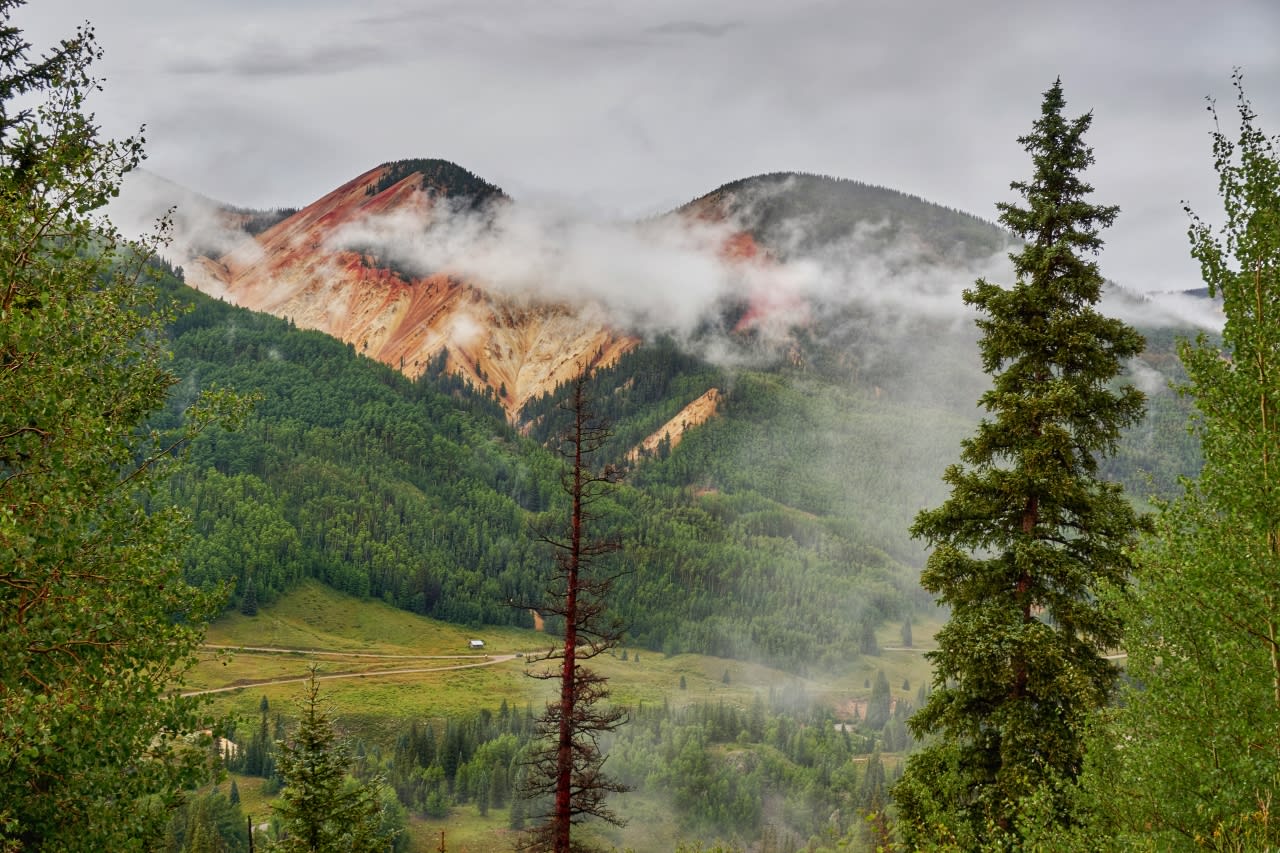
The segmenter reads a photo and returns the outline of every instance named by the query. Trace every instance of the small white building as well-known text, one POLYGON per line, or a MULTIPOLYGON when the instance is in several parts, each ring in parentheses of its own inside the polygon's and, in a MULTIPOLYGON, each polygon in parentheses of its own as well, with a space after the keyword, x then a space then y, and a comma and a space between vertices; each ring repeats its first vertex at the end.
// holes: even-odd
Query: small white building
POLYGON ((469 648, 475 650, 481 649, 485 648, 485 641, 478 639, 470 639, 469 642, 469 648))

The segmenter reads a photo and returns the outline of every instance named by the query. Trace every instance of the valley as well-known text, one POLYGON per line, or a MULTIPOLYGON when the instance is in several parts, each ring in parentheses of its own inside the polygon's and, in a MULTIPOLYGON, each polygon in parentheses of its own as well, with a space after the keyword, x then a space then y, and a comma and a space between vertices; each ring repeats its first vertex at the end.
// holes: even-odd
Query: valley
MULTIPOLYGON (((863 816, 881 810, 913 740, 904 721, 926 701, 932 678, 923 652, 945 615, 916 584, 925 549, 907 535, 914 513, 945 495, 943 472, 978 417, 973 403, 985 388, 968 319, 942 306, 1007 240, 988 224, 885 189, 800 175, 763 176, 713 191, 652 228, 691 227, 723 286, 697 330, 644 331, 609 321, 607 290, 567 305, 435 268, 393 247, 454 238, 472 226, 502 232, 514 202, 490 191, 491 214, 450 193, 475 177, 451 164, 417 160, 384 165, 282 220, 219 260, 197 259, 191 272, 158 268, 166 296, 185 308, 170 329, 179 385, 154 426, 169 430, 199 390, 227 386, 256 398, 254 413, 238 431, 213 430, 194 439, 165 497, 192 513, 195 535, 183 555, 188 580, 208 588, 222 583, 230 595, 184 688, 227 718, 240 751, 254 738, 256 758, 227 761, 245 805, 264 814, 275 791, 264 755, 289 731, 291 709, 311 666, 363 780, 385 779, 384 795, 409 829, 407 850, 434 849, 443 829, 452 849, 506 849, 528 817, 516 798, 535 718, 552 695, 552 684, 527 677, 562 627, 529 607, 544 591, 551 556, 537 533, 567 517, 556 444, 566 425, 566 382, 583 374, 593 410, 611 426, 594 460, 626 475, 593 509, 592 529, 621 543, 610 610, 626 625, 625 649, 597 659, 614 703, 633 709, 631 723, 605 738, 610 771, 632 790, 614 804, 632 829, 589 828, 603 845, 645 853, 703 841, 771 850, 875 841, 863 816), (816 269, 856 287, 848 294, 809 292, 816 269), (815 203, 827 206, 798 243, 791 224, 815 203), (459 305, 468 307, 465 342, 453 338, 459 305), (443 300, 428 312, 404 308, 422 299, 443 300), (355 222, 365 242, 344 249, 355 222), (409 337, 426 348, 396 356, 409 337), (870 270, 879 292, 857 281, 870 270), (554 340, 551 362, 536 352, 554 340)), ((1149 349, 1132 366, 1154 389, 1148 416, 1105 465, 1141 502, 1194 471, 1197 449, 1185 432, 1186 404, 1157 383, 1176 376, 1175 337, 1155 312, 1149 349)))
MULTIPOLYGON (((114 4, 104 20, 65 30, 68 8, 0 0, 0 684, 0 849, 7 853, 412 853, 456 851, 774 853, 1280 849, 1275 756, 1280 754, 1280 515, 1273 486, 1280 452, 1280 139, 1262 131, 1236 64, 1234 117, 1208 98, 1218 205, 1165 198, 1193 172, 1164 114, 1221 59, 1207 19, 1109 12, 1079 30, 1033 13, 1000 22, 1021 49, 973 52, 971 33, 939 11, 899 41, 879 27, 908 19, 838 7, 665 9, 505 8, 501 21, 471 4, 264 5, 238 17, 201 4, 114 4), (1005 137, 1035 69, 1058 63, 1083 74, 1083 112, 1056 69, 1036 117, 1005 137), (463 154, 486 175, 440 157, 373 158, 420 145, 463 154), (103 66, 106 43, 134 37, 125 66, 103 66), (175 168, 187 187, 144 170, 144 161, 175 168)), ((1256 12, 1217 16, 1225 34, 1269 32, 1256 12)))
MULTIPOLYGON (((497 716, 500 706, 537 711, 550 696, 548 683, 526 677, 535 655, 547 648, 549 637, 531 630, 485 628, 476 632, 341 594, 314 582, 306 582, 254 617, 230 614, 210 624, 200 664, 191 672, 183 688, 207 695, 217 716, 234 720, 239 751, 245 749, 264 698, 272 713, 290 718, 309 666, 316 665, 325 698, 342 734, 363 753, 379 755, 392 762, 408 720, 442 733, 447 722, 473 719, 483 712, 497 716), (466 654, 467 643, 479 632, 486 640, 485 668, 397 672, 409 658, 440 660, 466 654), (281 650, 277 653, 234 651, 250 641, 281 650)), ((599 670, 608 675, 614 700, 644 715, 646 708, 692 713, 703 707, 730 708, 745 718, 761 701, 792 710, 798 720, 823 719, 827 725, 856 725, 856 708, 864 715, 873 690, 866 685, 882 673, 891 687, 891 702, 905 706, 917 701, 916 685, 926 684, 929 669, 922 656, 938 620, 915 624, 911 649, 886 648, 901 641, 898 630, 882 632, 885 651, 809 677, 751 662, 691 654, 668 656, 628 646, 625 661, 619 653, 603 660, 599 670)), ((676 841, 747 839, 746 829, 682 823, 653 789, 618 798, 634 826, 605 836, 609 843, 642 851, 672 850, 676 841)), ((451 850, 488 851, 512 844, 510 805, 481 815, 474 800, 450 806, 446 816, 432 820, 411 811, 407 827, 415 849, 431 849, 443 829, 451 850)), ((232 770, 244 812, 257 823, 266 822, 274 795, 263 791, 264 779, 232 770)), ((706 761, 727 761, 734 750, 707 743, 706 761)), ((768 796, 782 802, 794 793, 780 776, 768 796)), ((897 762, 894 752, 878 752, 890 772, 897 762)), ((869 760, 869 752, 853 757, 853 769, 869 760)), ((748 737, 737 749, 757 752, 748 737)), ((786 829, 780 814, 774 818, 776 833, 786 829)))

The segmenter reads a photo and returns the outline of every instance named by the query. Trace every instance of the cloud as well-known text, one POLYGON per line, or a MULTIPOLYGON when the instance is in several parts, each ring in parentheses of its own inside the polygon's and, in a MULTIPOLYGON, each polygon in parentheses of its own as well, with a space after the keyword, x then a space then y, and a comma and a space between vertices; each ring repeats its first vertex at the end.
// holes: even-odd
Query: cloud
MULTIPOLYGON (((502 203, 480 211, 439 198, 427 215, 409 207, 368 217, 339 229, 330 239, 329 248, 363 251, 413 278, 447 272, 519 303, 554 303, 602 313, 615 327, 651 336, 667 334, 721 363, 776 357, 794 345, 797 331, 822 336, 825 346, 855 350, 862 365, 908 360, 913 350, 942 351, 945 341, 970 346, 976 313, 963 302, 962 292, 981 277, 1008 287, 1014 278, 1004 247, 992 252, 959 245, 943 250, 886 221, 863 221, 815 248, 808 236, 813 223, 802 216, 770 229, 772 253, 744 257, 733 248, 768 195, 792 191, 788 181, 761 184, 735 208, 735 220, 717 221, 672 214, 637 222, 611 220, 548 202, 502 203), (923 347, 901 345, 924 334, 937 338, 923 347)), ((1109 289, 1100 309, 1137 325, 1217 329, 1221 324, 1210 302, 1176 294, 1135 296, 1109 289)))
POLYGON ((689 20, 676 20, 648 27, 646 31, 653 34, 665 36, 694 36, 713 39, 721 37, 742 26, 740 21, 732 21, 716 24, 701 21, 689 20))
MULTIPOLYGON (((735 220, 719 221, 669 214, 638 222, 613 219, 558 202, 505 202, 479 210, 441 198, 428 209, 405 207, 351 223, 331 235, 328 248, 360 250, 413 278, 447 272, 520 304, 566 304, 579 313, 605 317, 616 327, 648 336, 669 335, 721 364, 775 358, 795 344, 797 329, 831 348, 851 349, 864 366, 909 358, 901 340, 919 338, 924 327, 936 338, 927 346, 941 349, 944 338, 971 345, 975 312, 963 303, 962 292, 980 277, 1006 285, 1012 282, 1012 269, 1003 249, 993 253, 927 250, 918 239, 884 221, 860 221, 847 232, 815 247, 807 237, 814 222, 800 216, 770 228, 773 255, 762 250, 749 259, 733 249, 746 226, 773 195, 794 189, 787 181, 762 184, 749 192, 736 207, 735 220)), ((234 250, 243 266, 258 248, 221 203, 143 171, 132 173, 109 215, 127 234, 146 234, 165 211, 174 206, 172 243, 164 253, 179 265, 202 255, 218 258, 234 250)), ((1210 301, 1176 293, 1139 295, 1109 287, 1101 310, 1137 325, 1221 329, 1221 314, 1210 301)), ((336 294, 331 311, 344 310, 336 294)))
POLYGON ((1186 292, 1157 292, 1138 294, 1113 287, 1105 290, 1100 306, 1101 311, 1138 327, 1186 329, 1214 333, 1222 332, 1225 319, 1220 302, 1206 297, 1186 292))
POLYGON ((639 222, 611 221, 582 215, 570 208, 530 203, 504 203, 478 211, 440 198, 425 219, 422 212, 406 208, 365 218, 340 229, 329 239, 329 248, 362 251, 414 278, 443 272, 472 281, 483 289, 523 303, 555 303, 603 313, 615 327, 648 335, 669 335, 719 361, 774 357, 793 343, 796 328, 840 330, 833 318, 850 312, 883 334, 907 333, 922 320, 968 328, 973 317, 958 294, 978 276, 1003 270, 1008 265, 1001 255, 973 260, 922 261, 917 241, 886 237, 882 224, 863 224, 812 254, 787 253, 786 261, 760 250, 751 258, 734 248, 741 245, 742 223, 670 215, 639 222), (745 350, 740 335, 726 335, 731 330, 749 332, 750 347, 745 350))
POLYGON ((202 54, 176 56, 167 64, 167 70, 182 75, 228 74, 249 77, 306 77, 343 74, 354 70, 398 63, 375 44, 352 44, 348 42, 320 42, 304 47, 295 44, 267 39, 248 46, 238 46, 229 50, 220 49, 202 54))
POLYGON ((225 214, 225 205, 144 170, 136 170, 125 176, 119 196, 110 203, 106 211, 108 217, 123 234, 135 238, 155 233, 159 220, 167 215, 171 220, 170 243, 162 253, 180 265, 202 255, 216 258, 246 243, 248 234, 225 214))
POLYGON ((1150 398, 1168 392, 1170 379, 1166 376, 1139 359, 1131 359, 1127 365, 1126 379, 1150 398))

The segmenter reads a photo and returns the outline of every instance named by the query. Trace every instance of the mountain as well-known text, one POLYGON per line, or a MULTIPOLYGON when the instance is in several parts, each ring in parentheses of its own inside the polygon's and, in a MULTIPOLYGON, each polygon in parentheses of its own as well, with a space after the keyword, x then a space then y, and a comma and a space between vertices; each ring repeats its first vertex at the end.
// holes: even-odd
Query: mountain
MULTIPOLYGON (((232 249, 198 255, 186 269, 186 281, 205 292, 333 335, 413 378, 441 357, 446 370, 493 394, 514 423, 527 403, 581 372, 606 366, 663 327, 667 313, 681 313, 678 270, 632 274, 626 266, 643 267, 648 244, 657 259, 673 253, 672 267, 701 265, 704 279, 690 293, 702 291, 707 303, 680 334, 707 348, 727 349, 729 357, 755 362, 781 353, 795 363, 842 362, 847 369, 853 336, 866 345, 885 324, 869 319, 864 305, 816 280, 811 263, 798 285, 795 273, 807 261, 845 267, 840 251, 885 259, 890 276, 926 265, 970 265, 1008 247, 1009 237, 991 223, 890 190, 852 181, 792 173, 767 174, 727 184, 652 222, 564 235, 558 223, 539 223, 531 236, 516 203, 495 186, 448 161, 418 159, 382 164, 253 235, 244 234, 232 249), (584 282, 565 285, 557 280, 579 265, 584 282), (518 278, 516 287, 494 279, 518 278)), ((261 226, 277 217, 223 207, 219 219, 223 226, 241 219, 261 226)))
POLYGON ((637 344, 639 339, 584 318, 559 303, 507 300, 447 271, 410 270, 381 259, 376 248, 342 240, 343 230, 394 217, 400 226, 424 233, 459 205, 471 212, 510 202, 501 190, 453 164, 438 160, 410 160, 384 164, 359 176, 217 258, 203 257, 186 270, 187 281, 201 290, 248 308, 287 317, 301 327, 322 330, 412 377, 421 375, 440 353, 446 353, 445 368, 481 388, 492 388, 503 407, 512 415, 529 399, 584 371, 608 364, 637 344))
MULTIPOLYGON (((874 648, 874 627, 929 605, 914 584, 922 548, 906 532, 915 513, 946 494, 941 476, 979 416, 974 404, 987 382, 958 292, 1001 261, 1009 237, 990 223, 882 188, 817 176, 768 174, 726 185, 652 221, 576 230, 529 219, 501 190, 451 163, 419 160, 382 164, 216 256, 186 262, 186 280, 240 308, 172 285, 174 298, 197 306, 172 327, 178 387, 164 429, 198 390, 216 385, 259 394, 263 400, 242 432, 203 436, 192 445, 190 466, 169 495, 194 515, 198 536, 187 557, 188 575, 201 584, 229 581, 267 602, 306 577, 458 624, 532 624, 531 615, 507 604, 534 599, 547 562, 529 531, 563 511, 553 441, 562 427, 563 380, 590 369, 590 396, 614 429, 596 460, 625 469, 627 481, 601 509, 602 532, 622 540, 630 570, 617 586, 617 608, 639 647, 761 658, 790 666, 836 665, 874 648)), ((1151 388, 1150 415, 1104 469, 1138 495, 1170 490, 1198 457, 1185 429, 1186 403, 1162 388, 1176 370, 1173 328, 1152 329, 1152 349, 1133 370, 1151 388)))
POLYGON ((736 180, 695 199, 678 209, 685 216, 733 221, 757 242, 779 257, 787 258, 814 254, 860 231, 873 230, 881 246, 902 240, 908 243, 916 261, 954 261, 979 258, 1009 249, 1013 238, 999 226, 965 212, 953 210, 895 190, 848 179, 794 172, 777 172, 736 180))

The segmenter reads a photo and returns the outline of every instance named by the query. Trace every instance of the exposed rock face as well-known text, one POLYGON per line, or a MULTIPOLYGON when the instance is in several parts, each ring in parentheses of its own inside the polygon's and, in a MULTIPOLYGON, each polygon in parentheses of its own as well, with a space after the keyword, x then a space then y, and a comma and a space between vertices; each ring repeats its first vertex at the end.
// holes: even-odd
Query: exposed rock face
POLYGON ((448 187, 429 186, 422 171, 408 172, 389 163, 359 176, 218 259, 202 258, 187 268, 187 281, 202 291, 249 308, 292 319, 300 327, 321 330, 354 345, 356 350, 413 376, 421 374, 434 357, 447 350, 446 371, 462 374, 478 387, 492 387, 512 420, 525 402, 586 370, 609 364, 639 343, 638 339, 611 329, 603 320, 556 305, 503 299, 444 271, 418 277, 391 270, 366 253, 333 247, 332 238, 342 227, 382 213, 420 217, 426 229, 438 198, 448 194, 448 187))
POLYGON ((632 462, 638 460, 644 456, 656 453, 664 439, 671 449, 678 445, 686 431, 705 422, 717 413, 720 397, 720 390, 713 387, 685 407, 674 417, 629 452, 628 457, 632 462))

